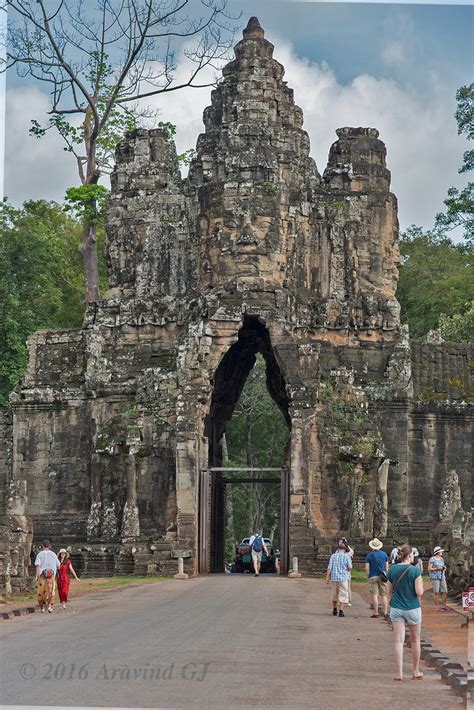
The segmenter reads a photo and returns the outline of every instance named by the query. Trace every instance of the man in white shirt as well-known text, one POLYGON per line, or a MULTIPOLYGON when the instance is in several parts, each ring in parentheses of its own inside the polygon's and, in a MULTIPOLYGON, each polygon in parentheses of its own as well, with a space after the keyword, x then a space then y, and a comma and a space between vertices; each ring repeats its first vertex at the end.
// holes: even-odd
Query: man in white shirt
POLYGON ((60 564, 58 557, 52 550, 49 540, 43 540, 43 548, 37 555, 35 561, 37 596, 41 612, 44 613, 46 608, 51 614, 53 604, 56 584, 55 580, 60 564))
POLYGON ((399 547, 397 544, 392 550, 390 554, 390 564, 396 564, 399 556, 399 547))

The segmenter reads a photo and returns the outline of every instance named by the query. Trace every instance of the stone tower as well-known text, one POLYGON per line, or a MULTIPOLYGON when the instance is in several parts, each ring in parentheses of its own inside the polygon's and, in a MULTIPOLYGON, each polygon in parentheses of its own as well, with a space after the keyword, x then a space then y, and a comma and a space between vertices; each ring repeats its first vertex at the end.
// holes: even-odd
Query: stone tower
POLYGON ((344 533, 360 540, 404 529, 426 534, 437 514, 445 469, 457 469, 462 491, 471 484, 465 449, 455 446, 438 454, 429 470, 421 461, 419 443, 429 439, 428 423, 436 420, 441 439, 464 440, 472 419, 455 402, 464 396, 469 349, 439 346, 439 362, 456 361, 459 385, 447 389, 448 420, 434 405, 419 405, 420 378, 429 354, 416 346, 415 369, 407 331, 401 327, 397 299, 398 228, 396 199, 391 192, 385 147, 374 128, 339 128, 322 176, 313 161, 301 111, 257 19, 251 18, 204 115, 205 132, 198 137, 196 153, 186 180, 180 175, 175 148, 165 130, 135 130, 118 145, 108 208, 106 253, 110 288, 101 301, 89 307, 81 331, 37 332, 30 341, 30 365, 21 387, 12 399, 14 451, 10 477, 26 484, 36 540, 45 534, 76 547, 86 571, 174 570, 173 558, 184 555, 189 573, 223 568, 222 490, 218 474, 201 474, 222 463, 222 435, 258 352, 265 358, 268 390, 283 413, 292 436, 288 456, 287 536, 286 559, 297 554, 303 571, 312 572, 337 535, 344 533))

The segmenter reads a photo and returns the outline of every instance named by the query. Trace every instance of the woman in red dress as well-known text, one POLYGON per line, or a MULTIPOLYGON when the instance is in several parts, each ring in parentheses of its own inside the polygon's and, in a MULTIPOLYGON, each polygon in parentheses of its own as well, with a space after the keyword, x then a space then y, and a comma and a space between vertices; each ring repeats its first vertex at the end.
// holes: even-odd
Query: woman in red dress
POLYGON ((62 603, 62 606, 65 610, 68 599, 70 580, 69 571, 73 574, 75 579, 79 580, 69 558, 69 554, 66 549, 62 548, 59 552, 59 558, 60 564, 57 575, 57 585, 60 602, 62 603))

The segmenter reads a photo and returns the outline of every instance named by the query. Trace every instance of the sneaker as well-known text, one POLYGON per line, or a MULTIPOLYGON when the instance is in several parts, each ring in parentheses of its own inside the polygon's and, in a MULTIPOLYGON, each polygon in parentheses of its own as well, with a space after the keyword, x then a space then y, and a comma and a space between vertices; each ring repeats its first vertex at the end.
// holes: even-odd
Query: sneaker
POLYGON ((348 606, 348 607, 352 607, 352 605, 349 601, 348 606))
POLYGON ((341 610, 340 609, 338 616, 340 617, 344 617, 345 615, 343 611, 341 610))
POLYGON ((47 613, 52 613, 53 611, 52 607, 48 607, 47 611, 49 612, 47 613))
POLYGON ((449 607, 445 606, 441 608, 443 609, 442 610, 446 612, 450 612, 452 610, 449 607))
POLYGON ((337 616, 337 613, 338 615, 337 609, 333 609, 333 616, 337 616))
POLYGON ((255 573, 254 576, 257 577, 260 575, 257 573, 255 573))

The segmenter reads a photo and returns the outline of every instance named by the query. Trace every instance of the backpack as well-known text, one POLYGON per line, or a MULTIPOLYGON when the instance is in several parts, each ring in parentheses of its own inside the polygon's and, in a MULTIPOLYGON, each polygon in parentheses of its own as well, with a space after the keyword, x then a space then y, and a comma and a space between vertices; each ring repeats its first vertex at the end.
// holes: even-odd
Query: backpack
POLYGON ((263 541, 261 536, 260 535, 256 535, 252 544, 252 551, 259 552, 261 552, 263 548, 263 541))

